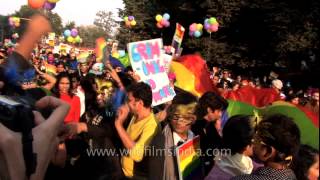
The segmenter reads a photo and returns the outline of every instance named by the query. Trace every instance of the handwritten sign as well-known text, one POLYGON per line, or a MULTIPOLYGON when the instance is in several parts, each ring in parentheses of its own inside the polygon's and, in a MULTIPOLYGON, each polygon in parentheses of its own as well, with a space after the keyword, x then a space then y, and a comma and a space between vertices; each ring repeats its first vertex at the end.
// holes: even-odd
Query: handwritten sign
POLYGON ((175 95, 174 89, 169 85, 169 80, 166 72, 166 68, 164 60, 162 51, 163 45, 162 39, 155 39, 151 40, 129 43, 128 46, 128 50, 129 56, 133 70, 139 75, 142 81, 150 85, 152 89, 153 95, 153 101, 152 105, 155 106, 172 100, 175 95))

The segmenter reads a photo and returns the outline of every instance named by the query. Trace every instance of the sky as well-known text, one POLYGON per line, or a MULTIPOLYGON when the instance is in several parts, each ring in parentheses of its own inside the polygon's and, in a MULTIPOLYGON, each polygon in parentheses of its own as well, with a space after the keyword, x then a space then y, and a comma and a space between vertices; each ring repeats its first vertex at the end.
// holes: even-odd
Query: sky
MULTIPOLYGON (((76 25, 89 25, 93 24, 97 12, 101 10, 112 11, 117 17, 117 8, 123 9, 124 7, 122 0, 60 0, 52 11, 59 14, 62 19, 64 24, 70 21, 75 21, 76 25)), ((25 5, 29 2, 26 0, 0 0, 0 14, 3 15, 11 14, 20 9, 21 5, 25 5)))

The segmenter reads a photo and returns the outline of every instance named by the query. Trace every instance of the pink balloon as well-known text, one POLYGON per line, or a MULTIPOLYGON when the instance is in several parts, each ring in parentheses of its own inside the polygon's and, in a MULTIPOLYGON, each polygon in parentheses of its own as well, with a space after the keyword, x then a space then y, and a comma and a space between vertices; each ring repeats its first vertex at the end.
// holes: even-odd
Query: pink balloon
POLYGON ((217 32, 218 30, 218 26, 216 25, 211 25, 210 30, 213 32, 217 32))
POLYGON ((197 26, 196 23, 194 23, 190 25, 189 30, 193 32, 196 31, 197 26))
POLYGON ((163 25, 161 23, 157 23, 157 27, 161 29, 162 27, 163 29, 163 25))
POLYGON ((162 26, 165 26, 166 22, 165 18, 164 20, 163 18, 160 23, 161 23, 162 26))
POLYGON ((170 22, 168 21, 166 21, 164 26, 167 27, 171 26, 170 25, 170 22))

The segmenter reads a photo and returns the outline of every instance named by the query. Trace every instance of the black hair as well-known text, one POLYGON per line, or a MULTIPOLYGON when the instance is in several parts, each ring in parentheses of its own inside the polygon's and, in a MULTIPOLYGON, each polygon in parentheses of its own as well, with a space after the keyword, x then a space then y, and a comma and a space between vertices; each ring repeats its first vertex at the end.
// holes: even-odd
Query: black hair
POLYGON ((127 93, 131 92, 134 98, 137 99, 142 100, 145 108, 150 108, 152 103, 152 92, 151 87, 147 84, 143 82, 138 82, 140 83, 134 83, 127 87, 127 93))
POLYGON ((196 109, 196 114, 198 118, 198 119, 202 119, 208 113, 207 110, 209 107, 212 111, 219 110, 225 110, 228 106, 228 102, 222 97, 213 92, 205 92, 207 93, 203 94, 199 100, 199 102, 196 109))
POLYGON ((71 97, 75 94, 72 93, 72 87, 71 82, 72 84, 71 78, 69 74, 65 72, 63 72, 59 74, 56 78, 57 79, 56 82, 55 87, 53 91, 56 96, 56 97, 60 98, 59 85, 60 82, 62 78, 66 78, 68 79, 70 83, 70 87, 68 91, 68 95, 72 96, 71 97))
POLYGON ((276 114, 265 117, 258 125, 257 128, 257 133, 258 135, 264 143, 275 148, 277 150, 277 154, 274 160, 276 162, 286 162, 286 157, 291 156, 295 156, 298 151, 300 144, 300 131, 298 127, 295 123, 292 118, 281 114, 276 114))
POLYGON ((172 103, 169 107, 168 106, 167 113, 168 114, 167 119, 171 120, 172 116, 176 110, 177 106, 180 105, 187 105, 193 103, 197 103, 197 97, 190 93, 185 91, 175 94, 177 95, 173 98, 172 103))
POLYGON ((225 147, 226 148, 230 149, 232 154, 238 153, 242 153, 248 145, 250 145, 254 136, 255 132, 252 116, 246 115, 235 115, 237 116, 232 116, 227 122, 224 127, 223 130, 222 140, 225 147))
POLYGON ((297 179, 302 180, 308 180, 308 171, 311 166, 316 162, 316 156, 319 156, 319 151, 316 149, 315 149, 308 145, 301 145, 299 151, 297 155, 293 160, 292 168, 296 175, 297 179))

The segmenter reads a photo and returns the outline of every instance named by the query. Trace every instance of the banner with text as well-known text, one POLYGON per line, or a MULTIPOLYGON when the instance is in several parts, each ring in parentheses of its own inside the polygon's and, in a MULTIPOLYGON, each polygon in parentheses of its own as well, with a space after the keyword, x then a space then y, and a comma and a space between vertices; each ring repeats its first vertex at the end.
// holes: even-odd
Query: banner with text
POLYGON ((163 49, 163 44, 162 39, 155 39, 151 40, 129 43, 128 46, 128 51, 131 63, 133 69, 140 77, 142 81, 150 85, 152 89, 153 94, 153 98, 152 107, 172 100, 175 95, 174 89, 169 85, 169 80, 166 71, 164 59, 161 49, 163 49))

